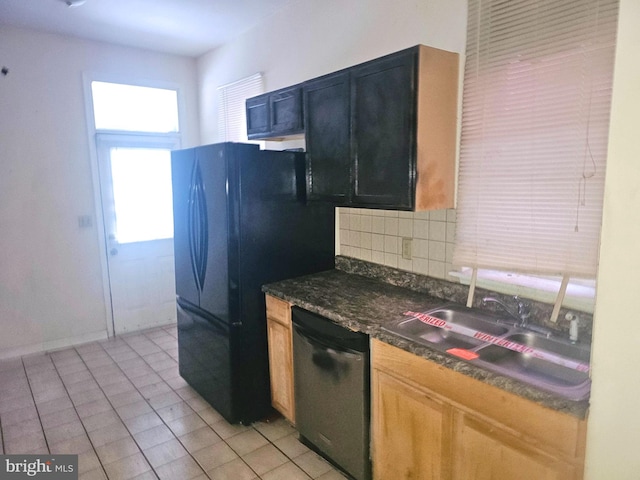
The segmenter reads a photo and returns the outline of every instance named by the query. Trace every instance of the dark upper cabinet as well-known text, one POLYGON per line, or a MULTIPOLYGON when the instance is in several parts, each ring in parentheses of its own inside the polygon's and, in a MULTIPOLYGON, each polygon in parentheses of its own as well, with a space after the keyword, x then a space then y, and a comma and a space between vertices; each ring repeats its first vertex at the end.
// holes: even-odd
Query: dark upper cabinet
POLYGON ((350 138, 350 119, 349 100, 350 92, 348 72, 340 72, 306 82, 303 89, 303 97, 307 160, 307 199, 312 200, 320 200, 343 204, 348 203, 351 184, 350 138))
POLYGON ((247 133, 249 139, 276 139, 282 137, 303 133, 302 95, 300 86, 293 86, 247 99, 246 103, 247 133))
POLYGON ((408 210, 452 209, 454 200, 458 78, 458 54, 423 46, 416 46, 303 84, 303 104, 306 127, 305 132, 308 157, 308 182, 309 198, 334 202, 339 205, 408 210))
POLYGON ((271 132, 280 135, 289 135, 303 132, 302 97, 301 87, 297 86, 296 87, 288 88, 274 92, 269 95, 271 132))
POLYGON ((351 204, 356 205, 366 205, 386 207, 409 208, 413 207, 415 157, 414 153, 415 95, 415 56, 413 50, 351 69, 351 144, 352 180, 351 204))
POLYGON ((264 94, 259 96, 253 97, 246 100, 246 111, 247 133, 249 139, 257 138, 261 138, 261 136, 267 134, 270 130, 269 94, 264 94))
POLYGON ((305 132, 307 154, 307 196, 309 200, 331 202, 335 205, 406 210, 427 210, 452 208, 454 203, 458 84, 458 54, 420 45, 293 86, 248 99, 246 105, 248 139, 276 139, 305 132))

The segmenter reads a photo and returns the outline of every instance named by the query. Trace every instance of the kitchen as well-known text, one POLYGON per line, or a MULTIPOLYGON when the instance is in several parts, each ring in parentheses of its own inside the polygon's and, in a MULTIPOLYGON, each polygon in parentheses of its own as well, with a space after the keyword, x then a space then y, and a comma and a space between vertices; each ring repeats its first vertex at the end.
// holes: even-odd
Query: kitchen
MULTIPOLYGON (((1 93, 10 115, 2 115, 3 223, 11 228, 2 230, 2 293, 3 351, 25 345, 24 337, 35 343, 61 339, 70 331, 87 338, 104 330, 105 306, 100 281, 99 244, 90 231, 76 231, 76 214, 93 212, 94 197, 91 188, 91 173, 85 159, 87 149, 79 72, 108 69, 121 78, 125 69, 140 77, 159 76, 187 86, 187 122, 185 145, 216 142, 215 87, 259 71, 267 72, 266 90, 272 90, 419 43, 459 52, 464 50, 466 2, 406 2, 401 9, 397 2, 359 3, 360 8, 346 9, 336 2, 322 7, 307 1, 228 45, 197 59, 172 57, 2 27, 2 44, 12 71, 2 84, 22 70, 24 81, 1 93), (23 239, 29 238, 29 250, 39 255, 27 255, 23 239), (337 32, 327 39, 326 31, 337 32)), ((626 126, 636 124, 638 107, 634 53, 638 43, 635 28, 640 12, 634 2, 622 0, 607 180, 592 364, 594 372, 587 453, 587 478, 632 478, 636 471, 637 417, 632 403, 638 392, 636 382, 631 382, 624 366, 632 361, 637 327, 633 324, 634 272, 640 258, 635 251, 638 233, 634 215, 634 193, 638 178, 635 154, 638 148, 626 126)))

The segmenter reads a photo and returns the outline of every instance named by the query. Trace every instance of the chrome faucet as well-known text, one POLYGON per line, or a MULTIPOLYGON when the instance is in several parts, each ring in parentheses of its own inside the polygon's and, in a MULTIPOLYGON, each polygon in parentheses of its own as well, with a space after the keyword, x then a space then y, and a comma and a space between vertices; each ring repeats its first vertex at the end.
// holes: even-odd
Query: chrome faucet
POLYGON ((481 304, 485 305, 489 303, 495 303, 502 307, 502 309, 517 321, 517 326, 525 328, 528 324, 529 318, 531 314, 529 304, 521 299, 517 296, 512 297, 516 303, 517 313, 515 312, 503 302, 496 298, 492 297, 484 297, 481 304))

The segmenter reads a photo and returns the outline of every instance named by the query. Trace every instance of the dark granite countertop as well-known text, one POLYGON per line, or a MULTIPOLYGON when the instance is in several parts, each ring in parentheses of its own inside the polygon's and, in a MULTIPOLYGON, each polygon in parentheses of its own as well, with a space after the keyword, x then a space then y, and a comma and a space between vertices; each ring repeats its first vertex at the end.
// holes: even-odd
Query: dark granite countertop
POLYGON ((490 372, 463 360, 438 352, 428 347, 401 338, 385 331, 380 328, 404 317, 403 313, 409 310, 421 312, 451 302, 446 299, 437 297, 429 293, 390 284, 377 279, 336 269, 319 273, 273 283, 263 286, 264 292, 287 301, 297 306, 326 317, 331 320, 352 330, 366 333, 377 339, 430 360, 458 372, 516 394, 549 408, 570 414, 579 418, 585 418, 588 407, 588 401, 577 402, 565 399, 510 378, 490 372))

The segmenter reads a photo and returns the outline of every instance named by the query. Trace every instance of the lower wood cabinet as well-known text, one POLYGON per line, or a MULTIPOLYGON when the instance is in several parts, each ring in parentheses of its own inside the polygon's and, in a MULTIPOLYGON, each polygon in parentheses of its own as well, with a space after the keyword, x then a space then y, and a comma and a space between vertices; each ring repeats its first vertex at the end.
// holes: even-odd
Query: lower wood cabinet
POLYGON ((415 479, 448 478, 450 461, 450 443, 451 407, 427 392, 403 382, 384 372, 374 368, 373 426, 373 437, 374 451, 373 464, 375 479, 415 479))
POLYGON ((586 421, 546 408, 513 394, 491 386, 379 341, 372 339, 372 455, 374 480, 414 479, 493 480, 580 480, 583 474, 586 421))
POLYGON ((293 370, 292 328, 291 321, 291 305, 287 302, 266 294, 267 320, 267 327, 272 406, 294 425, 295 423, 295 414, 293 370))
POLYGON ((464 413, 458 412, 454 421, 454 472, 453 478, 458 479, 490 480, 497 479, 542 480, 560 480, 582 478, 577 476, 577 466, 545 452, 530 442, 522 439, 515 433, 510 433, 494 424, 464 413))

